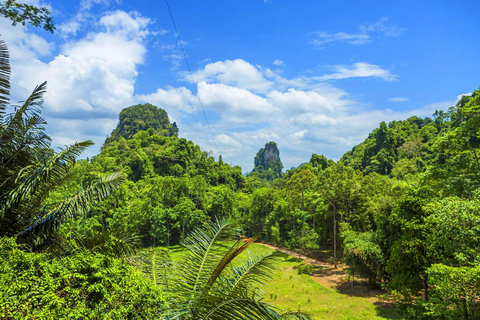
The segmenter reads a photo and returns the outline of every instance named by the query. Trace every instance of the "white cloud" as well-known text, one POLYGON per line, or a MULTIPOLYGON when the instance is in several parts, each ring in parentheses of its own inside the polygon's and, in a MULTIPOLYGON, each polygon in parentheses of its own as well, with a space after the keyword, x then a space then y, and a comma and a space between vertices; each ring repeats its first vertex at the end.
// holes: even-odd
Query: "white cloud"
POLYGON ((375 23, 367 25, 364 25, 360 27, 360 31, 366 34, 370 33, 374 33, 385 36, 394 37, 399 35, 403 33, 405 30, 404 28, 401 28, 391 23, 389 23, 389 19, 388 17, 384 17, 375 23))
POLYGON ((292 88, 285 92, 281 92, 276 90, 271 92, 267 95, 269 102, 273 105, 281 108, 283 112, 294 113, 309 111, 321 112, 324 111, 333 111, 334 107, 330 101, 325 96, 313 91, 309 91, 297 90, 292 88))
POLYGON ((66 39, 72 36, 76 36, 79 31, 87 28, 96 23, 95 15, 90 12, 96 6, 101 6, 105 8, 109 7, 113 3, 117 3, 117 0, 81 0, 78 6, 76 14, 72 17, 61 24, 57 25, 57 29, 62 37, 66 39))
POLYGON ((128 13, 124 11, 117 10, 116 11, 104 16, 100 20, 100 24, 106 28, 106 32, 112 34, 118 34, 123 36, 127 38, 133 38, 144 37, 149 34, 148 26, 151 22, 150 19, 141 16, 138 12, 134 12, 128 13))
POLYGON ((332 33, 324 31, 319 31, 315 32, 316 37, 309 42, 316 47, 321 49, 326 45, 336 43, 345 43, 357 45, 363 45, 369 43, 374 35, 379 36, 393 37, 401 34, 405 30, 389 22, 389 17, 384 17, 372 24, 362 25, 357 32, 350 33, 344 32, 338 32, 332 33))
POLYGON ((198 102, 197 98, 189 90, 184 87, 176 88, 171 87, 166 90, 159 88, 155 93, 144 95, 136 95, 135 98, 139 103, 144 103, 148 102, 166 110, 170 115, 175 115, 176 118, 180 117, 179 111, 190 113, 195 112, 198 108, 197 109, 198 102))
POLYGON ((274 59, 273 65, 279 66, 284 65, 284 61, 280 60, 281 59, 276 59, 275 61, 274 59))
MULTIPOLYGON (((329 80, 352 78, 375 78, 390 81, 397 77, 389 71, 377 65, 361 62, 346 66, 331 66, 332 72, 322 75, 309 75, 287 78, 279 71, 253 64, 241 59, 220 61, 209 63, 195 72, 199 94, 210 122, 209 130, 190 82, 184 86, 158 88, 150 93, 138 94, 134 92, 139 66, 144 63, 147 52, 146 43, 153 34, 150 20, 133 12, 114 11, 104 15, 95 26, 96 30, 74 40, 70 39, 60 46, 58 54, 51 58, 54 46, 22 27, 12 28, 7 24, 2 33, 12 54, 12 95, 23 100, 33 88, 44 80, 49 80, 44 113, 49 123, 47 129, 54 141, 54 146, 62 146, 78 140, 91 139, 97 143, 97 149, 93 149, 85 155, 93 155, 117 123, 119 110, 133 104, 148 102, 165 109, 173 120, 177 121, 182 136, 217 154, 215 144, 226 162, 240 164, 245 172, 252 168, 254 155, 266 142, 274 140, 278 143, 284 165, 288 168, 308 160, 312 153, 325 153, 326 157, 336 158, 364 139, 379 122, 406 118, 410 115, 431 115, 435 109, 443 109, 453 104, 451 101, 405 112, 394 112, 390 110, 373 110, 367 105, 350 97, 347 92, 333 85, 329 80)), ((176 54, 175 47, 162 43, 165 47, 165 53, 176 54)), ((182 79, 188 81, 186 74, 181 73, 182 79)), ((87 7, 99 1, 86 2, 87 7)))
MULTIPOLYGON (((245 89, 251 90, 255 92, 266 92, 273 84, 265 78, 261 70, 249 63, 241 59, 237 59, 235 60, 226 60, 208 64, 203 68, 193 73, 193 76, 196 82, 206 81, 216 83, 221 83, 234 86, 245 89)), ((184 74, 184 78, 186 81, 190 81, 190 77, 188 74, 184 74)))
POLYGON ((290 135, 295 138, 300 138, 300 139, 304 137, 306 132, 308 131, 306 130, 303 130, 296 132, 290 135))
POLYGON ((69 37, 67 36, 71 35, 75 36, 80 29, 81 29, 82 25, 79 21, 72 20, 70 21, 69 21, 59 25, 58 28, 58 29, 60 32, 64 37, 69 37))
POLYGON ((266 99, 247 90, 242 88, 233 87, 222 84, 209 84, 201 81, 198 85, 199 94, 205 108, 218 112, 221 117, 226 120, 239 123, 250 122, 259 122, 263 121, 278 110, 269 103, 266 99))
POLYGON ((47 127, 54 143, 63 145, 66 141, 86 139, 95 139, 98 148, 117 123, 118 113, 124 108, 135 102, 134 87, 138 72, 137 67, 144 62, 146 48, 143 42, 148 33, 149 20, 136 13, 114 11, 103 16, 98 26, 100 31, 90 33, 78 41, 68 40, 61 48, 59 54, 49 61, 43 62, 38 59, 39 55, 51 55, 53 46, 41 38, 29 32, 27 28, 19 26, 15 27, 5 26, 2 33, 11 54, 12 76, 12 95, 14 100, 24 100, 37 85, 47 80, 47 92, 45 96, 45 108, 44 115, 49 123, 47 127))
POLYGON ((320 31, 316 33, 317 38, 313 39, 310 43, 317 47, 322 47, 329 43, 340 42, 344 42, 359 45, 368 43, 370 41, 370 37, 368 34, 358 33, 353 33, 351 34, 343 32, 331 33, 320 31))
POLYGON ((404 97, 393 97, 389 99, 389 101, 394 102, 404 102, 409 101, 409 99, 404 97))
POLYGON ((358 62, 360 63, 355 63, 351 66, 345 66, 337 65, 332 67, 335 72, 331 74, 328 74, 314 78, 323 81, 334 79, 342 79, 360 77, 377 77, 382 79, 386 81, 392 81, 397 79, 397 76, 391 73, 389 70, 383 69, 377 65, 370 64, 365 62, 358 62))
POLYGON ((223 148, 239 148, 243 145, 241 143, 229 136, 225 134, 220 134, 215 137, 215 142, 223 148))

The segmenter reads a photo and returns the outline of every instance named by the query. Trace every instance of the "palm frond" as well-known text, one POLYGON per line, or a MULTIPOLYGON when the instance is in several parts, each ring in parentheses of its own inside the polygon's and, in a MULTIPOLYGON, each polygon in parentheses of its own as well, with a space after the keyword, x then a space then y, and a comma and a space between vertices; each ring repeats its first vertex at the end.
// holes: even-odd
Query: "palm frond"
POLYGON ((184 240, 183 245, 188 251, 179 267, 181 277, 179 285, 184 288, 180 292, 188 291, 188 295, 198 296, 205 288, 213 272, 224 255, 225 248, 222 242, 232 238, 236 231, 236 226, 231 220, 218 220, 214 223, 208 223, 204 229, 200 228, 195 230, 184 240))
POLYGON ((125 177, 119 173, 115 173, 104 177, 99 178, 97 182, 92 183, 90 187, 78 193, 72 197, 63 201, 57 206, 51 210, 45 213, 36 219, 23 231, 19 235, 20 239, 41 231, 49 231, 59 224, 63 219, 85 213, 88 210, 94 205, 98 203, 113 193, 121 184, 124 181, 125 177))
POLYGON ((10 101, 9 99, 10 89, 10 72, 11 72, 9 60, 9 53, 5 41, 0 40, 0 121, 1 123, 4 113, 5 115, 5 110, 10 101))
POLYGON ((228 278, 228 284, 231 286, 229 290, 233 295, 241 296, 246 293, 259 295, 263 294, 261 287, 266 285, 273 277, 275 270, 275 264, 280 253, 276 251, 272 253, 267 252, 254 254, 249 253, 248 258, 240 262, 236 265, 231 266, 228 278))
POLYGON ((169 284, 171 276, 171 268, 173 264, 166 252, 157 248, 152 248, 150 249, 142 250, 138 256, 131 257, 126 260, 131 264, 137 267, 144 273, 146 277, 150 279, 155 286, 161 285, 165 288, 168 289, 169 284))
POLYGON ((11 114, 4 119, 3 124, 3 128, 0 132, 0 145, 5 145, 11 142, 17 133, 23 130, 24 119, 36 116, 39 116, 40 110, 43 103, 43 96, 46 91, 47 82, 45 82, 35 88, 32 93, 22 105, 18 107, 15 113, 11 114))
POLYGON ((73 234, 68 241, 69 249, 74 251, 77 250, 101 253, 107 255, 112 255, 118 258, 124 258, 126 259, 136 254, 141 246, 140 237, 133 234, 130 234, 120 229, 109 229, 104 225, 101 230, 96 230, 87 234, 73 234))
POLYGON ((220 260, 215 268, 211 273, 209 278, 204 287, 201 296, 206 295, 220 275, 231 262, 240 254, 248 248, 257 238, 253 238, 249 239, 240 239, 233 245, 230 248, 223 256, 221 260, 220 260))
POLYGON ((288 313, 281 313, 281 310, 263 301, 246 298, 230 298, 214 305, 210 308, 207 306, 208 311, 195 319, 218 320, 224 319, 239 320, 262 320, 297 319, 301 320, 305 319, 309 319, 308 315, 300 313, 286 312, 288 313))
POLYGON ((91 140, 78 142, 64 149, 53 156, 48 158, 44 164, 37 169, 33 166, 25 167, 17 178, 17 180, 25 179, 23 182, 17 181, 18 186, 8 194, 8 198, 0 209, 0 217, 3 217, 5 212, 12 207, 18 206, 24 200, 38 194, 44 195, 51 191, 53 187, 62 183, 68 174, 71 167, 75 162, 77 157, 88 147, 94 144, 91 140))

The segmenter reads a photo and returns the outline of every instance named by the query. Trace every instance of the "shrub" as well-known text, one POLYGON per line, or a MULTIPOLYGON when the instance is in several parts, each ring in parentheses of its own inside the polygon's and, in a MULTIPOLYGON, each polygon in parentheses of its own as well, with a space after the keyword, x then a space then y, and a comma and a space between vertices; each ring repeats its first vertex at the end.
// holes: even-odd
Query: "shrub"
POLYGON ((153 318, 165 304, 161 290, 152 284, 137 270, 121 260, 95 253, 78 253, 74 255, 56 258, 44 253, 32 253, 26 252, 19 247, 13 239, 2 237, 0 241, 0 318, 5 319, 113 319, 136 319, 153 318))
POLYGON ((352 231, 343 231, 344 241, 344 262, 350 267, 349 271, 353 277, 357 275, 368 279, 370 285, 373 287, 377 286, 378 281, 381 279, 383 271, 385 267, 385 260, 380 246, 376 243, 374 241, 375 234, 371 232, 359 233, 352 231))

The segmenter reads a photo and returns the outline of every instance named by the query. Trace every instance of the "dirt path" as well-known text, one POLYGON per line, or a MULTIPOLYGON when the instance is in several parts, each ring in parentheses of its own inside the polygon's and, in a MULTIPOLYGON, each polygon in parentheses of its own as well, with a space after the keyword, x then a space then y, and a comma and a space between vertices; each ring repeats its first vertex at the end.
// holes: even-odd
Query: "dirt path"
POLYGON ((307 264, 311 264, 315 266, 329 267, 333 267, 333 264, 330 263, 325 261, 321 261, 298 253, 294 251, 281 247, 276 246, 269 244, 257 242, 255 243, 267 247, 273 250, 279 251, 289 255, 293 257, 298 258, 305 262, 307 264))
POLYGON ((371 290, 365 280, 360 279, 353 283, 352 281, 348 281, 347 266, 344 264, 338 264, 336 269, 332 263, 315 259, 285 248, 263 243, 256 243, 274 250, 276 250, 300 259, 307 264, 315 266, 310 277, 315 281, 326 287, 334 289, 342 293, 353 296, 362 297, 374 302, 382 304, 388 303, 380 296, 386 293, 382 290, 371 290))

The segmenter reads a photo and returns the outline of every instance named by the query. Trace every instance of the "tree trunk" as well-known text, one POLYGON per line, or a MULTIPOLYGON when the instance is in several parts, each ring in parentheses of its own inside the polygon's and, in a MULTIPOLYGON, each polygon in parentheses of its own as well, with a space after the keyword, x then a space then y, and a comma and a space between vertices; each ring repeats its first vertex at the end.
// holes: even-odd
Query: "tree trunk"
POLYGON ((334 213, 333 227, 334 235, 334 268, 337 269, 337 240, 336 223, 336 209, 335 205, 333 205, 334 213))

